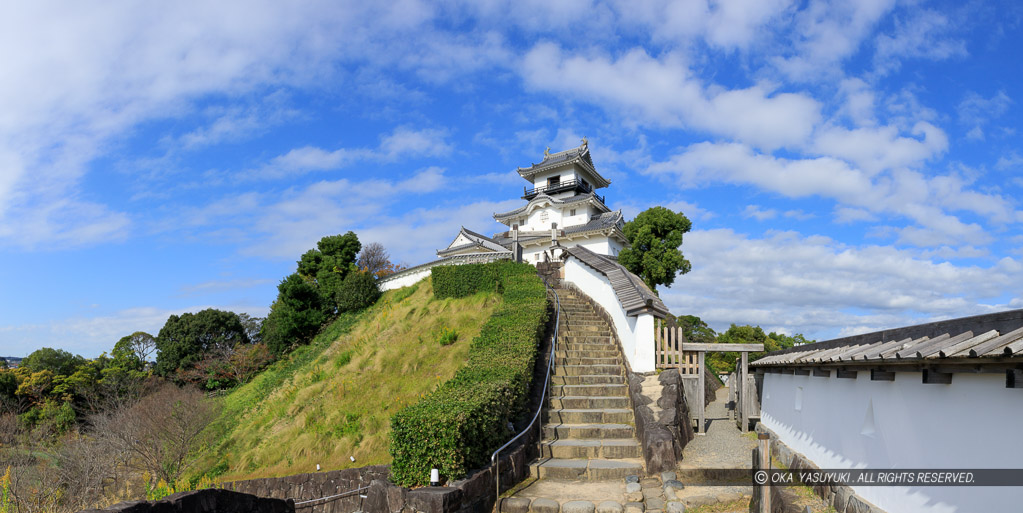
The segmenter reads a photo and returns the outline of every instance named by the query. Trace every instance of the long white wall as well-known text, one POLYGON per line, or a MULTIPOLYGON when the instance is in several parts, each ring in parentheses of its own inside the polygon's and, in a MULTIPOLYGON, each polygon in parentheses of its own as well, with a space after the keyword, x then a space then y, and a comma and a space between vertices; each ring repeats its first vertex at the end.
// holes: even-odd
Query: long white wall
MULTIPOLYGON (((1023 419, 1023 390, 1004 388, 1004 374, 954 374, 952 385, 921 384, 921 373, 897 373, 894 382, 871 381, 868 371, 860 371, 856 379, 778 374, 765 374, 762 402, 762 423, 775 432, 786 445, 806 456, 822 469, 949 469, 1020 468, 1023 451, 1018 442, 1023 419)), ((1023 510, 1023 487, 873 487, 854 487, 857 494, 888 512, 975 513, 1023 510)))
POLYGON ((590 297, 608 312, 620 339, 624 355, 628 361, 633 372, 651 372, 655 370, 654 346, 654 317, 648 313, 637 316, 627 316, 609 281, 605 276, 574 258, 568 258, 564 263, 565 281, 571 283, 590 297))
POLYGON ((397 277, 391 279, 383 280, 378 284, 381 291, 385 291, 413 285, 414 284, 430 276, 431 275, 432 267, 426 267, 426 268, 419 270, 397 277))

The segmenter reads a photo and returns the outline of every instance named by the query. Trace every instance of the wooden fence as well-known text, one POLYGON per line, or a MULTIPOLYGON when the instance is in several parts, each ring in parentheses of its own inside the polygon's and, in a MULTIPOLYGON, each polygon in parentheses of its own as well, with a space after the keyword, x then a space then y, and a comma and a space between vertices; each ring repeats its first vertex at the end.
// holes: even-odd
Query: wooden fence
POLYGON ((699 375, 698 351, 682 351, 683 343, 688 343, 680 327, 669 327, 662 324, 655 331, 655 368, 665 369, 670 368, 678 368, 681 375, 699 375))

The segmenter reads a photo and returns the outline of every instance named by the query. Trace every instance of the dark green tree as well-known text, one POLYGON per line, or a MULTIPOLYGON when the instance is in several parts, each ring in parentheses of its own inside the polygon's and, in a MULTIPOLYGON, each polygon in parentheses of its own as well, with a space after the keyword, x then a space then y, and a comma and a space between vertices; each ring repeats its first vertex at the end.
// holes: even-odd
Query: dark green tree
POLYGON ((296 345, 308 342, 328 318, 322 306, 323 299, 315 284, 304 279, 297 272, 282 280, 278 287, 279 294, 262 326, 262 339, 275 354, 282 354, 296 345))
POLYGON ((360 271, 348 273, 337 292, 337 303, 340 312, 355 311, 371 305, 377 301, 381 294, 372 272, 360 270, 360 271))
POLYGON ((685 336, 687 341, 694 343, 714 343, 717 336, 716 332, 708 325, 697 316, 689 315, 676 317, 676 321, 685 336))
POLYGON ((624 233, 632 246, 621 251, 617 259, 629 270, 641 277, 650 289, 656 293, 656 285, 670 286, 678 273, 684 274, 690 271, 691 265, 680 250, 683 240, 683 235, 691 230, 691 222, 686 216, 663 207, 657 206, 643 211, 633 220, 625 224, 624 233))
POLYGON ((73 354, 61 349, 48 348, 44 347, 35 351, 27 356, 21 363, 20 367, 27 369, 33 373, 45 370, 50 370, 55 376, 68 376, 76 372, 78 368, 85 364, 86 360, 81 356, 73 354))
POLYGON ((303 278, 315 284, 321 299, 321 307, 328 316, 333 316, 338 310, 337 298, 338 292, 345 277, 351 272, 357 269, 355 262, 361 248, 361 244, 355 232, 350 231, 343 235, 335 235, 323 237, 317 244, 317 248, 307 251, 298 262, 298 274, 303 278))
POLYGON ((210 352, 231 350, 236 343, 248 343, 244 328, 237 315, 231 312, 214 309, 206 309, 194 314, 190 313, 170 316, 164 327, 160 331, 156 339, 157 356, 155 370, 158 375, 169 376, 180 369, 185 369, 202 359, 210 352))

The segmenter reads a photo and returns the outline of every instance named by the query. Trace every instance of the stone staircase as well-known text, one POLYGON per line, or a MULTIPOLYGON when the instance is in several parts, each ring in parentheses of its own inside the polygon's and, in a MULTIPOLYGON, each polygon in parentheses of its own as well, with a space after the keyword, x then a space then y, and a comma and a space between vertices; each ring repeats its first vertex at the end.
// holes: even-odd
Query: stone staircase
POLYGON ((644 473, 641 447, 635 436, 634 418, 629 399, 622 356, 612 337, 611 328, 576 291, 559 289, 562 313, 552 384, 540 459, 531 465, 532 477, 569 480, 620 480, 626 476, 644 473))

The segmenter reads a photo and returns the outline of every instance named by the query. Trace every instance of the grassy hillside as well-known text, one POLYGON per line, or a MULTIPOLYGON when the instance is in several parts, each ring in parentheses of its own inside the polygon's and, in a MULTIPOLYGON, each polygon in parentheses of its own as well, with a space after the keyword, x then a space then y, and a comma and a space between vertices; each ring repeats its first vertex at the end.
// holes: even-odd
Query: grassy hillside
POLYGON ((315 471, 317 463, 325 470, 390 462, 388 447, 391 415, 452 377, 465 360, 469 344, 501 299, 496 293, 483 293, 460 299, 435 300, 429 279, 417 286, 385 293, 376 305, 358 314, 342 316, 324 330, 309 346, 296 350, 288 360, 278 362, 247 384, 224 397, 224 413, 212 429, 216 441, 197 474, 209 473, 221 481, 276 476, 315 471))

